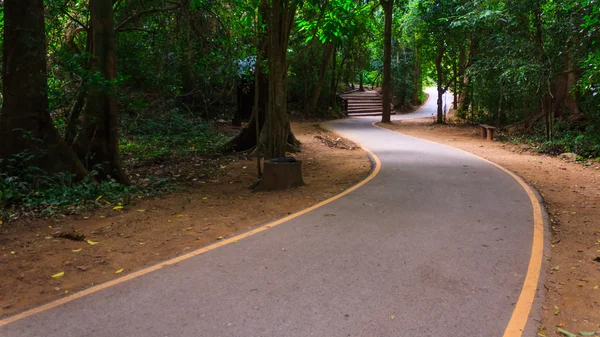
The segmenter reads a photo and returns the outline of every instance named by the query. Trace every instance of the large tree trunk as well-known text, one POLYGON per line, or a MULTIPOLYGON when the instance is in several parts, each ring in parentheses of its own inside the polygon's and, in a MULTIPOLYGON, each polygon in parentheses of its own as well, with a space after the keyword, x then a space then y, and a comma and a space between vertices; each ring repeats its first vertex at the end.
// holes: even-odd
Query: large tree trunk
POLYGON ((37 166, 49 172, 72 172, 80 179, 86 176, 87 172, 73 151, 67 146, 54 126, 48 110, 45 27, 44 20, 44 5, 42 0, 5 0, 4 5, 3 83, 3 96, 4 100, 0 116, 0 159, 4 159, 0 164, 5 170, 9 170, 7 159, 25 152, 35 155, 33 162, 19 162, 24 166, 37 166))
POLYGON ((442 64, 444 52, 445 52, 444 42, 443 40, 439 42, 437 48, 437 56, 435 62, 436 71, 437 75, 437 92, 438 96, 437 101, 437 123, 444 123, 443 108, 443 104, 442 99, 444 92, 444 88, 442 87, 443 77, 443 71, 442 64))
POLYGON ((114 21, 112 0, 90 0, 89 4, 91 17, 92 51, 92 71, 99 73, 104 81, 103 85, 97 85, 89 89, 85 113, 83 118, 82 129, 75 142, 74 147, 80 157, 89 169, 96 168, 99 164, 102 169, 100 173, 100 178, 105 179, 109 176, 123 183, 127 184, 128 180, 120 165, 118 143, 118 114, 116 100, 114 94, 113 82, 116 78, 116 63, 114 21))
POLYGON ((326 46, 324 51, 323 60, 319 72, 319 77, 317 82, 313 89, 311 100, 308 109, 307 114, 309 115, 314 114, 322 90, 330 60, 336 45, 332 42, 328 42, 326 46))
POLYGON ((391 122, 391 108, 392 92, 391 71, 392 35, 392 22, 393 0, 380 0, 382 6, 384 10, 385 21, 384 38, 384 56, 383 63, 384 67, 383 76, 383 84, 382 88, 383 92, 383 105, 382 122, 387 123, 391 122))

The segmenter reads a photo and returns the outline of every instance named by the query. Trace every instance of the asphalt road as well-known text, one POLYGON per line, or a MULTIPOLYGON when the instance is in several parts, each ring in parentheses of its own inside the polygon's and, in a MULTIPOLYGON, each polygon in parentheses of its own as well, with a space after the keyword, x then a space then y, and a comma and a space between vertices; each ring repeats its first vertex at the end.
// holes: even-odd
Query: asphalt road
MULTIPOLYGON (((458 150, 376 128, 370 124, 375 119, 357 118, 333 122, 327 126, 369 148, 381 161, 381 171, 373 180, 342 198, 278 226, 216 249, 0 327, 0 336, 81 337, 138 337, 181 337, 218 336, 255 337, 452 336, 502 336, 521 290, 531 253, 533 227, 532 210, 528 195, 512 177, 494 166, 458 150)), ((416 114, 429 114, 427 105, 416 114)))

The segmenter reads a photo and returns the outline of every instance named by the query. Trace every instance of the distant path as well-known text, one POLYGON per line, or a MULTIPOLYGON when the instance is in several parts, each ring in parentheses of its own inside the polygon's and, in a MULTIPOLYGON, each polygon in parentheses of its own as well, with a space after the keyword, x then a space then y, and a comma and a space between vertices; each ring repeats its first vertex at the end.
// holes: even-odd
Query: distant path
MULTIPOLYGON (((437 88, 433 87, 429 87, 424 89, 424 90, 429 96, 428 100, 416 111, 408 114, 392 115, 392 120, 401 120, 410 119, 425 118, 429 117, 432 118, 437 116, 437 88)), ((446 92, 443 96, 443 104, 448 112, 452 104, 453 98, 452 93, 446 92)))
MULTIPOLYGON (((143 337, 214 337, 227 336, 248 337, 449 336, 503 336, 522 288, 531 254, 533 229, 532 208, 528 194, 513 178, 493 165, 454 149, 380 129, 370 125, 374 119, 357 118, 331 122, 328 126, 371 150, 381 161, 380 172, 364 186, 326 205, 269 229, 171 265, 0 327, 0 337, 81 337, 143 337)), ((415 115, 430 113, 426 106, 415 115)))

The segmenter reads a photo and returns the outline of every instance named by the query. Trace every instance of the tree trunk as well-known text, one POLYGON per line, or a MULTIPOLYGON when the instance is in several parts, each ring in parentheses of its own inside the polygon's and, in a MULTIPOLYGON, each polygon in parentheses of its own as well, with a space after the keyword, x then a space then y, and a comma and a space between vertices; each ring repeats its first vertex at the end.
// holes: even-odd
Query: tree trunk
POLYGON ((420 76, 420 65, 419 60, 418 47, 415 46, 414 52, 415 62, 415 66, 414 70, 415 74, 414 79, 414 89, 412 95, 412 105, 416 105, 420 104, 419 99, 419 93, 421 89, 420 76))
POLYGON ((392 22, 393 0, 380 0, 382 6, 384 10, 385 21, 384 40, 384 56, 383 63, 384 67, 383 76, 383 84, 382 88, 383 92, 383 105, 382 122, 387 123, 391 122, 391 106, 392 93, 391 70, 392 34, 392 22))
MULTIPOLYGON (((75 101, 69 113, 68 121, 65 132, 65 140, 68 146, 72 146, 78 131, 81 113, 84 109, 87 95, 87 89, 88 83, 84 78, 75 101)), ((85 52, 90 55, 92 51, 92 37, 89 29, 86 29, 86 41, 85 52)), ((82 64, 83 68, 89 71, 91 64, 91 60, 87 59, 82 64)))
POLYGON ((318 81, 314 87, 307 113, 308 115, 312 115, 315 112, 318 102, 325 80, 325 78, 331 57, 335 48, 335 44, 332 42, 330 42, 326 45, 323 56, 323 61, 320 68, 318 81))
POLYGON ((438 95, 437 102, 437 123, 443 123, 444 121, 442 99, 444 92, 442 85, 443 79, 443 71, 442 64, 444 52, 445 52, 444 42, 443 40, 438 42, 437 51, 437 56, 435 62, 437 78, 437 91, 438 95))
POLYGON ((459 83, 457 69, 457 61, 455 57, 453 64, 453 77, 454 81, 453 90, 453 109, 456 111, 458 107, 458 103, 457 98, 459 89, 459 83))
POLYGON ((331 107, 336 110, 337 99, 336 101, 337 91, 336 83, 337 71, 337 46, 335 46, 332 55, 332 70, 330 86, 331 102, 331 107))
POLYGON ((499 127, 501 126, 502 118, 502 107, 504 92, 503 82, 501 82, 500 85, 500 92, 498 104, 498 111, 497 115, 496 126, 499 127))
POLYGON ((92 71, 98 73, 105 82, 89 89, 85 113, 83 118, 82 129, 75 142, 74 147, 88 169, 95 169, 99 164, 102 169, 99 175, 101 179, 105 179, 109 176, 124 184, 129 182, 120 165, 118 143, 118 114, 116 100, 114 94, 113 82, 116 78, 116 63, 114 21, 112 0, 90 0, 89 5, 91 17, 92 53, 92 71))
POLYGON ((3 83, 3 96, 4 100, 0 116, 0 159, 5 159, 0 163, 4 170, 11 170, 6 160, 13 156, 26 152, 35 156, 32 161, 17 163, 25 167, 37 166, 48 172, 72 172, 79 179, 85 178, 87 172, 73 151, 67 146, 54 126, 48 110, 45 30, 44 17, 44 5, 42 0, 5 0, 4 5, 3 83))
POLYGON ((259 89, 262 97, 265 92, 266 100, 264 118, 264 122, 260 121, 260 108, 258 114, 254 114, 248 126, 229 142, 229 146, 236 150, 246 150, 254 147, 256 155, 263 155, 265 159, 277 158, 285 155, 286 151, 293 152, 299 151, 300 142, 293 135, 287 113, 286 87, 287 71, 287 52, 290 34, 297 6, 286 0, 273 0, 270 8, 264 8, 267 30, 267 39, 268 79, 267 90, 259 89), (260 131, 258 145, 256 141, 256 122, 260 123, 259 127, 260 131))
POLYGON ((361 71, 359 77, 359 91, 363 92, 365 91, 364 86, 364 74, 362 70, 361 71))

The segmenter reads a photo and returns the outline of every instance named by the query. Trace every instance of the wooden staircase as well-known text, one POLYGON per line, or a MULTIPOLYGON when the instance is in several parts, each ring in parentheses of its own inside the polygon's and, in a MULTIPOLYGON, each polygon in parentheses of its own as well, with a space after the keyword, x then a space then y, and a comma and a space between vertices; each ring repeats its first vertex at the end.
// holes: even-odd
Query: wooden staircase
MULTIPOLYGON (((348 116, 378 116, 382 115, 383 109, 383 97, 376 91, 366 90, 364 91, 357 91, 346 93, 341 95, 342 99, 347 101, 347 112, 348 116)), ((393 109, 391 114, 394 114, 393 109)))

